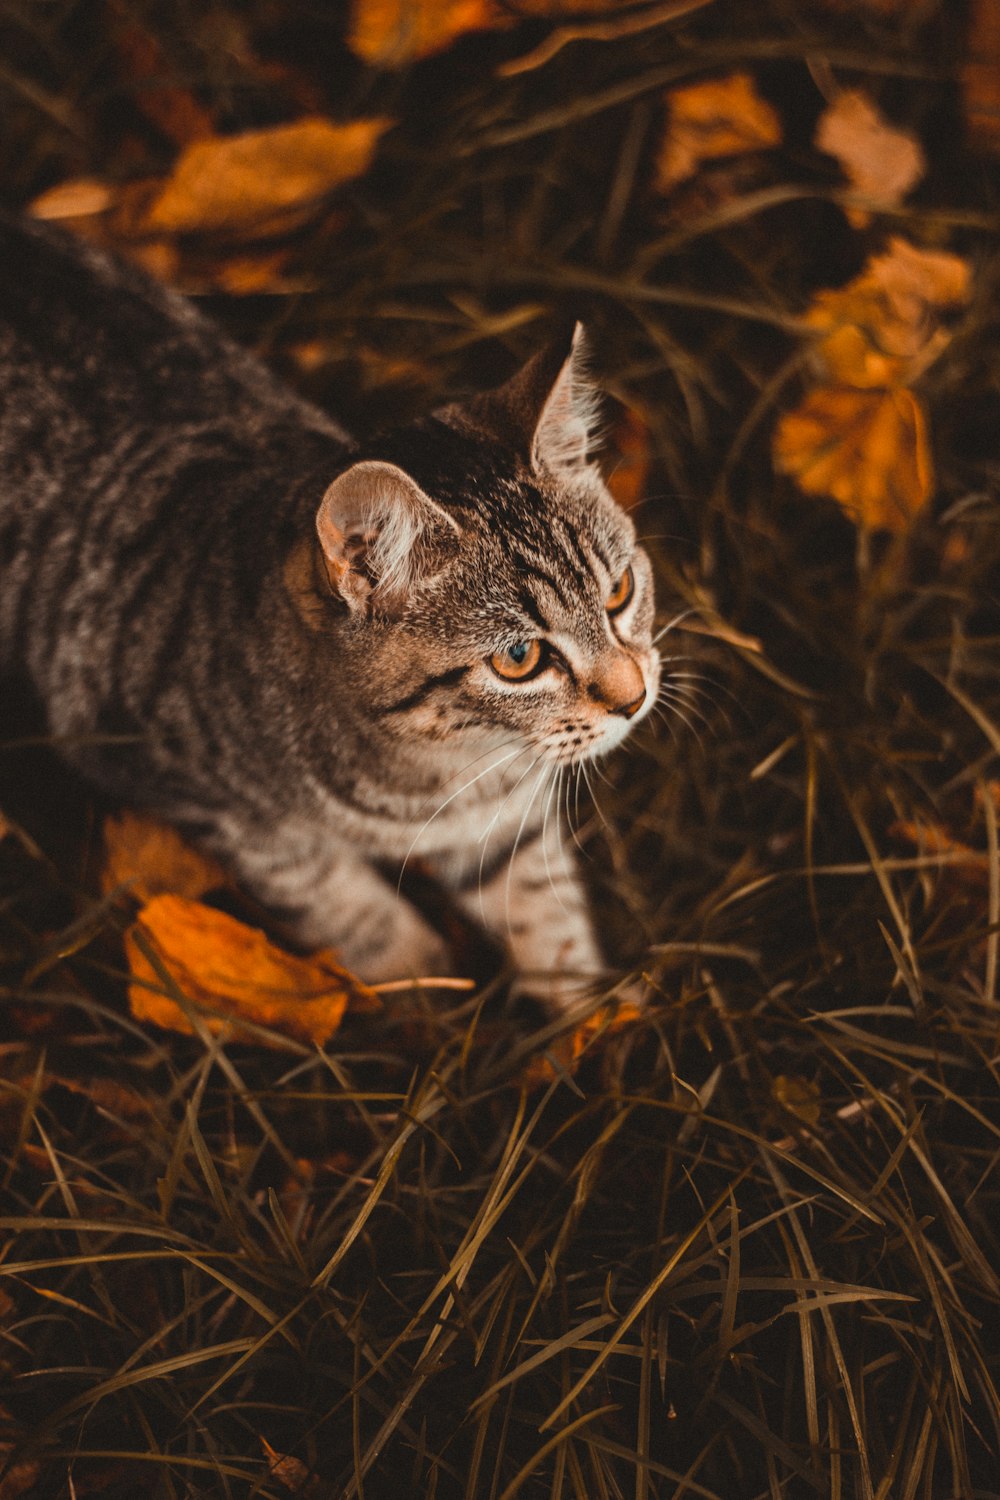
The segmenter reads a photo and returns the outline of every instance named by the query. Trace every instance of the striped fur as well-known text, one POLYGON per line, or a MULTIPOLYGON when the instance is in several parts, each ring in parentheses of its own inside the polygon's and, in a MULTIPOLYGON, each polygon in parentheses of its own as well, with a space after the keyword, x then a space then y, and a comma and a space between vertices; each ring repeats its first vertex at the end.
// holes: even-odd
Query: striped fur
POLYGON ((579 335, 541 354, 504 387, 355 448, 334 422, 289 392, 178 297, 49 231, 0 220, 0 672, 30 678, 64 755, 109 792, 176 822, 229 863, 242 882, 293 922, 303 943, 336 945, 372 981, 449 971, 443 939, 397 894, 395 872, 419 854, 470 913, 507 943, 520 983, 561 1006, 602 964, 579 879, 557 827, 558 800, 571 767, 616 746, 657 697, 659 662, 650 637, 653 607, 649 562, 585 454, 595 401, 580 372, 579 335), (538 640, 541 668, 524 681, 509 680, 496 667, 538 640), (632 599, 614 615, 605 606, 627 568, 635 579, 632 599))

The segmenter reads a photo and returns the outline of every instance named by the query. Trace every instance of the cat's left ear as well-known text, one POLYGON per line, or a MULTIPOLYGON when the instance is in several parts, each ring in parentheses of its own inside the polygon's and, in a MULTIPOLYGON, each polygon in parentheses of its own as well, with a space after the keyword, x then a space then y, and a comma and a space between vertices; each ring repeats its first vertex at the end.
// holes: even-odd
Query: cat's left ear
POLYGON ((315 521, 330 584, 352 611, 365 611, 372 603, 391 609, 399 606, 414 586, 435 574, 455 543, 460 528, 447 511, 430 498, 406 472, 389 462, 363 461, 355 464, 335 479, 323 497, 315 521))
POLYGON ((560 336, 525 365, 513 378, 500 388, 481 397, 472 406, 500 439, 510 444, 535 471, 575 470, 585 466, 595 439, 600 397, 586 373, 586 339, 583 324, 566 325, 560 336))

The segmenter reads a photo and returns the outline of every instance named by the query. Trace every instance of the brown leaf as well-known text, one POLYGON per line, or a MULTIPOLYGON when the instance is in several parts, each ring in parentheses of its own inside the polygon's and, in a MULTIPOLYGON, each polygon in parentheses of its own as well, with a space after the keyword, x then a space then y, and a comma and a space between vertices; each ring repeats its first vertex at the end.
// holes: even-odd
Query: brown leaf
POLYGON ((673 90, 667 95, 668 123, 656 166, 656 187, 665 194, 695 172, 702 161, 760 150, 778 145, 781 139, 781 125, 774 108, 758 95, 752 76, 739 72, 720 79, 715 79, 673 90))
POLYGON ((774 433, 773 450, 776 467, 794 478, 805 493, 830 495, 865 529, 905 530, 930 496, 934 479, 923 408, 909 389, 859 390, 843 387, 819 387, 806 395, 799 407, 781 416, 774 433))
MULTIPOLYGON (((35 1487, 40 1467, 38 1461, 31 1459, 22 1459, 5 1469, 0 1477, 0 1500, 17 1500, 35 1487)), ((19 1425, 10 1411, 4 1406, 0 1406, 0 1469, 6 1463, 15 1445, 28 1435, 19 1425)))
MULTIPOLYGON (((896 205, 919 181, 926 170, 926 161, 919 142, 909 133, 891 126, 883 117, 868 95, 860 90, 843 90, 819 118, 814 142, 819 149, 835 157, 853 187, 861 194, 871 199, 875 207, 896 205)), ((847 208, 847 217, 858 228, 870 223, 871 213, 857 208, 847 208)))
POLYGON ((624 408, 611 433, 611 445, 615 455, 615 461, 605 483, 615 499, 624 509, 629 510, 639 504, 645 496, 651 460, 649 426, 634 408, 624 408))
POLYGON ((971 0, 970 21, 967 44, 967 59, 961 69, 961 79, 968 136, 974 145, 995 153, 1000 152, 1000 8, 995 0, 971 0))
MULTIPOLYGON (((596 1037, 614 1034, 626 1029, 642 1018, 643 1011, 634 1004, 624 1002, 616 1005, 603 1006, 590 1015, 570 1032, 560 1037, 548 1050, 559 1065, 571 1071, 596 1037)), ((523 1073, 523 1081, 530 1087, 550 1082, 559 1074, 547 1056, 540 1054, 531 1059, 523 1073)))
POLYGON ((176 895, 161 894, 148 901, 124 939, 132 978, 128 994, 135 1018, 190 1034, 194 1029, 181 1007, 163 991, 163 980, 141 945, 147 946, 192 1005, 215 1013, 202 1017, 209 1031, 219 1033, 228 1023, 244 1021, 282 1031, 301 1040, 323 1045, 337 1029, 349 1002, 368 1008, 379 1003, 373 991, 343 968, 332 951, 324 950, 305 958, 282 951, 261 932, 217 910, 176 895))
POLYGON ((505 23, 504 10, 497 0, 354 0, 347 44, 365 61, 384 68, 395 68, 445 49, 458 37, 470 31, 488 29, 505 23))
POLYGON ((144 902, 159 893, 169 892, 192 899, 230 883, 226 872, 212 859, 189 846, 175 829, 127 810, 115 815, 109 815, 104 822, 105 861, 101 874, 101 889, 104 894, 128 882, 134 894, 144 902))
POLYGON ((391 123, 387 118, 360 119, 340 126, 322 117, 311 117, 289 124, 193 142, 181 155, 160 194, 147 212, 144 227, 147 233, 225 232, 238 235, 274 233, 293 226, 334 188, 366 171, 380 138, 391 123))
POLYGON ((213 135, 212 115, 196 99, 189 89, 172 80, 177 70, 164 51, 158 39, 119 4, 112 6, 114 16, 113 41, 122 65, 122 72, 138 110, 168 139, 180 146, 213 135))
POLYGON ((939 356, 951 338, 940 322, 941 313, 966 303, 970 294, 970 270, 967 261, 949 252, 923 250, 894 235, 886 252, 871 258, 860 275, 840 289, 818 293, 806 314, 806 321, 821 334, 815 350, 828 379, 864 389, 913 382, 939 356))
POLYGON ((269 1474, 287 1490, 308 1500, 319 1500, 319 1478, 312 1474, 304 1462, 296 1457, 278 1452, 264 1437, 260 1436, 260 1442, 269 1464, 269 1474))
POLYGON ((807 1125, 813 1126, 818 1123, 820 1116, 820 1101, 819 1092, 815 1084, 798 1075, 782 1075, 775 1076, 772 1082, 772 1092, 776 1102, 807 1125))

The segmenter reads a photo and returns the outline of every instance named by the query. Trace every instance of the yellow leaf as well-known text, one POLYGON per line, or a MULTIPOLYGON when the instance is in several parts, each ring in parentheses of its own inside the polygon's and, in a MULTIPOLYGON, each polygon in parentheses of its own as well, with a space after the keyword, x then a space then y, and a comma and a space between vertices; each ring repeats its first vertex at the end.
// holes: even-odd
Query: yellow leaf
POLYGON ((934 477, 923 409, 912 392, 904 388, 880 391, 820 386, 806 396, 798 408, 784 414, 776 427, 773 446, 776 467, 794 478, 805 493, 831 495, 863 528, 904 531, 930 496, 934 477))
MULTIPOLYGON (((878 205, 896 205, 919 182, 926 168, 925 156, 918 142, 911 134, 891 126, 882 116, 870 98, 862 90, 844 90, 822 114, 817 124, 815 143, 819 149, 835 157, 854 188, 878 205)), ((857 228, 870 223, 871 213, 850 207, 848 217, 857 228)))
POLYGON ((104 894, 127 882, 140 900, 148 900, 155 895, 167 892, 193 899, 229 883, 226 873, 215 861, 190 847, 175 829, 127 810, 115 815, 109 815, 104 822, 105 861, 101 874, 101 888, 104 894))
POLYGON ((200 231, 248 233, 267 233, 292 225, 334 188, 366 171, 380 137, 392 122, 384 118, 361 119, 341 126, 317 116, 289 124, 227 136, 194 141, 181 153, 168 180, 147 213, 144 227, 147 232, 174 234, 200 231))
POLYGON ((820 1117, 820 1102, 818 1090, 815 1084, 798 1075, 778 1075, 773 1079, 772 1090, 775 1100, 785 1109, 808 1125, 815 1125, 820 1117))
POLYGON ((497 0, 354 0, 348 44, 364 61, 383 67, 396 67, 445 49, 459 36, 469 31, 487 29, 503 23, 505 18, 497 0))
POLYGON ((161 976, 140 945, 140 937, 193 1006, 215 1013, 203 1016, 208 1029, 215 1034, 229 1023, 243 1021, 275 1029, 305 1041, 323 1045, 337 1029, 349 1000, 367 1009, 379 1003, 373 991, 343 968, 332 951, 326 949, 307 958, 289 954, 268 941, 264 933, 212 908, 176 895, 162 894, 149 900, 124 938, 132 979, 127 994, 135 1018, 189 1034, 194 1030, 182 1008, 165 993, 161 976))
POLYGON ((868 389, 914 381, 940 355, 952 336, 940 323, 940 313, 966 303, 970 294, 969 263, 952 253, 922 250, 899 237, 892 237, 886 253, 871 258, 861 274, 840 289, 819 292, 804 319, 821 334, 815 350, 827 378, 834 382, 868 389))
POLYGON ((656 185, 660 191, 667 192, 694 173, 701 161, 773 147, 781 141, 781 125, 775 110, 757 94, 752 77, 744 72, 673 90, 668 94, 668 126, 656 166, 656 185))

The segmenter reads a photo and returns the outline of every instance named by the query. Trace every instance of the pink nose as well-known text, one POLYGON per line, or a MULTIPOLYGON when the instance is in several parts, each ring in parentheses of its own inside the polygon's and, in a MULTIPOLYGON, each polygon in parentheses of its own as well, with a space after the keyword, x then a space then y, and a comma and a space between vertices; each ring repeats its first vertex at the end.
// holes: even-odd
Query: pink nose
POLYGON ((602 705, 607 712, 630 720, 642 707, 646 700, 646 687, 642 671, 636 661, 627 652, 617 651, 610 654, 600 663, 594 678, 588 685, 587 691, 592 700, 602 705))

